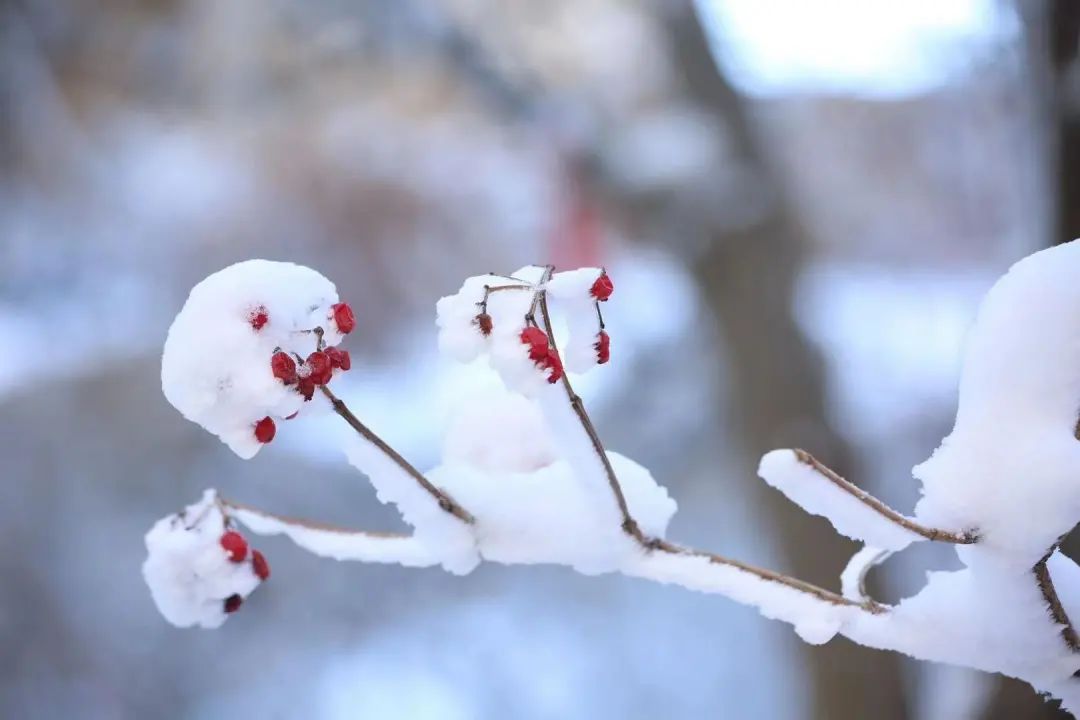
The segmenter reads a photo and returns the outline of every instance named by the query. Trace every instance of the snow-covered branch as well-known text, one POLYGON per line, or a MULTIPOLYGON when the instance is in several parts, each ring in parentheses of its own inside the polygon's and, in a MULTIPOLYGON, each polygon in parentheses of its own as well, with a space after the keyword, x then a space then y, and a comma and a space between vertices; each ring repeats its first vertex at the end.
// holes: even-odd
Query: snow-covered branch
POLYGON ((822 643, 841 633, 859 644, 1019 677, 1074 708, 1080 706, 1080 639, 1069 618, 1080 616, 1080 568, 1056 549, 1080 515, 1080 443, 1074 433, 1080 406, 1080 282, 1080 242, 1035 254, 1017 265, 989 292, 973 331, 963 372, 956 427, 930 459, 914 470, 923 487, 922 498, 910 516, 889 507, 801 450, 777 450, 763 457, 758 474, 808 512, 823 516, 842 534, 865 543, 841 575, 842 594, 711 552, 686 548, 665 538, 676 504, 645 468, 605 447, 567 372, 587 372, 611 358, 611 342, 600 309, 615 289, 606 272, 596 267, 557 273, 551 266, 523 268, 507 276, 475 276, 436 306, 440 349, 460 362, 485 357, 505 388, 473 398, 448 429, 440 465, 423 474, 362 422, 328 386, 335 376, 352 368, 348 353, 335 347, 353 327, 352 310, 339 300, 332 284, 313 270, 285 263, 250 261, 227 268, 196 285, 169 332, 162 363, 163 392, 180 412, 222 439, 241 457, 251 457, 310 401, 326 402, 354 431, 342 446, 349 463, 369 477, 381 502, 393 504, 413 531, 408 535, 359 532, 272 514, 208 493, 200 502, 157 523, 148 535, 144 574, 162 614, 173 624, 217 627, 270 572, 263 555, 249 551, 234 522, 262 535, 284 534, 300 547, 323 557, 417 567, 437 565, 463 575, 484 561, 508 564, 560 563, 587 574, 612 572, 723 596, 755 607, 765 616, 790 623, 807 642, 822 643), (932 574, 921 592, 889 607, 866 593, 866 574, 890 556, 921 540, 953 545, 965 568, 932 574), (567 336, 556 344, 556 316, 565 321, 567 336), (211 362, 203 351, 208 344, 220 349, 211 362))

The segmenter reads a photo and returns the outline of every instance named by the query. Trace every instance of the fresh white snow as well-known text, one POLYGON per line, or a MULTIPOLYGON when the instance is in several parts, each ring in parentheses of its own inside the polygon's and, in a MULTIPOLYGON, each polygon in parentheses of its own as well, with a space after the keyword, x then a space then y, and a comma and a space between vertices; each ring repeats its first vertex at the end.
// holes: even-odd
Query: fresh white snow
MULTIPOLYGON (((1033 570, 1080 517, 1080 443, 1074 435, 1080 403, 1080 241, 1040 252, 1016 264, 988 293, 968 342, 956 426, 931 458, 914 470, 923 493, 912 517, 889 510, 797 451, 777 450, 762 459, 760 475, 806 511, 826 517, 840 533, 867 543, 842 573, 842 596, 716 556, 662 544, 652 550, 625 532, 605 458, 645 539, 662 540, 677 505, 646 469, 617 453, 601 454, 546 352, 556 346, 528 341, 545 325, 537 310, 543 292, 580 349, 600 323, 589 290, 601 271, 593 269, 549 276, 542 267, 522 268, 510 278, 477 275, 437 305, 439 344, 444 353, 464 363, 486 358, 504 385, 479 387, 446 430, 441 462, 425 476, 476 519, 470 524, 449 513, 403 466, 363 436, 347 435, 343 447, 349 462, 370 479, 381 501, 395 505, 413 532, 409 537, 342 532, 288 521, 255 511, 234 509, 231 515, 259 534, 283 534, 323 557, 420 566, 439 564, 451 572, 466 574, 484 560, 513 564, 556 563, 590 573, 613 572, 728 597, 791 625, 807 643, 824 643, 839 633, 862 645, 1020 678, 1063 700, 1066 709, 1080 708, 1080 655, 1067 646, 1033 570), (933 532, 911 531, 912 522, 951 534, 974 533, 978 542, 956 546, 962 570, 931 573, 923 590, 891 607, 862 598, 861 581, 869 568, 933 532), (521 286, 491 293, 497 285, 521 286)), ((252 417, 289 410, 265 360, 274 347, 299 342, 294 331, 325 320, 336 295, 330 282, 303 267, 256 261, 229 268, 196 287, 169 334, 162 371, 165 394, 183 413, 244 453, 252 417), (252 302, 266 308, 270 321, 259 330, 250 323, 252 302)), ((175 624, 214 626, 224 620, 221 598, 254 589, 242 566, 230 565, 207 526, 220 530, 224 520, 209 494, 182 517, 200 516, 192 529, 177 515, 159 522, 146 538, 150 556, 143 571, 162 613, 175 624)), ((1065 612, 1080 618, 1080 567, 1055 551, 1046 565, 1065 612)), ((569 347, 561 332, 557 347, 569 347)))

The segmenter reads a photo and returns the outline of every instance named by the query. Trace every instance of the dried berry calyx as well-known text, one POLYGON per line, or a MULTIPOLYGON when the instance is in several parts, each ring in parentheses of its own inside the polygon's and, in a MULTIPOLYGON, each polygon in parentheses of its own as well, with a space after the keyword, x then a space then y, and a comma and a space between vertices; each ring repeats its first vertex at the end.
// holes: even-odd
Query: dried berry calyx
POLYGON ((297 367, 295 362, 291 356, 287 353, 279 351, 273 354, 271 360, 271 367, 274 377, 280 379, 284 384, 289 385, 297 381, 297 367))
POLYGON ((331 306, 332 316, 339 332, 343 334, 349 334, 355 327, 355 317, 351 308, 347 303, 338 303, 331 306))
POLYGON ((268 579, 270 575, 270 568, 263 554, 257 550, 252 551, 252 566, 255 573, 259 579, 264 581, 268 579))
POLYGON ((259 305, 249 310, 248 319, 250 324, 254 330, 259 331, 269 322, 269 315, 267 310, 263 305, 259 305))
POLYGON ((224 612, 230 614, 235 612, 240 609, 240 608, 243 603, 243 599, 241 595, 237 594, 233 594, 224 600, 224 612))
POLYGON ((598 301, 607 301, 613 292, 613 284, 606 272, 602 272, 593 284, 590 290, 590 294, 598 301))
POLYGON ((602 330, 598 333, 597 341, 594 345, 597 355, 597 364, 604 364, 608 362, 610 358, 610 338, 606 331, 602 330))
POLYGON ((347 371, 351 369, 351 358, 349 352, 341 350, 335 347, 328 347, 325 351, 330 363, 331 368, 347 371))
POLYGON ((245 539, 240 533, 233 531, 227 531, 221 537, 219 542, 222 548, 228 553, 230 562, 238 563, 242 562, 246 559, 248 550, 248 545, 245 539))
POLYGON ((268 416, 256 423, 254 431, 255 436, 258 441, 264 444, 270 443, 274 438, 276 434, 276 426, 272 418, 268 416))
POLYGON ((306 365, 308 370, 307 378, 316 385, 324 385, 331 380, 333 367, 330 358, 326 352, 322 351, 315 351, 309 355, 306 361, 306 365))
POLYGON ((489 336, 493 329, 493 321, 490 315, 484 312, 477 315, 474 320, 481 332, 485 336, 489 336))

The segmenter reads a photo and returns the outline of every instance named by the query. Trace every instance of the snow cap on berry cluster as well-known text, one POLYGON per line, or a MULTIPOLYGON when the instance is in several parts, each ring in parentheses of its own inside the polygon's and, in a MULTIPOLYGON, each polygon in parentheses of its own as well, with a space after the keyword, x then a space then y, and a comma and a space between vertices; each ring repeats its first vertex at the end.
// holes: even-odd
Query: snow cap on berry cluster
POLYGON ((608 340, 600 325, 596 304, 606 300, 611 295, 612 285, 603 269, 591 268, 555 273, 545 282, 545 267, 527 266, 509 276, 487 275, 468 278, 456 294, 442 298, 436 305, 440 350, 458 361, 468 362, 486 353, 490 363, 508 387, 532 397, 547 385, 556 382, 562 377, 564 358, 571 369, 581 373, 607 360, 608 340), (548 352, 546 328, 539 325, 540 315, 534 302, 542 289, 565 318, 571 331, 562 357, 553 348, 548 352), (536 315, 530 325, 530 314, 536 315))
POLYGON ((273 418, 287 418, 301 409, 303 396, 275 375, 271 360, 277 350, 307 358, 316 348, 318 338, 310 331, 321 326, 327 346, 337 345, 352 326, 351 312, 344 318, 334 284, 314 270, 296 264, 263 260, 248 260, 214 273, 195 286, 170 328, 163 352, 161 374, 163 391, 168 401, 187 418, 216 435, 243 459, 253 457, 273 433, 273 418), (339 328, 339 319, 349 326, 339 328))
POLYGON ((213 490, 207 490, 199 501, 187 507, 184 511, 159 520, 144 538, 148 554, 141 570, 157 608, 168 622, 178 627, 216 628, 223 624, 226 619, 260 583, 260 573, 266 577, 265 560, 257 553, 249 554, 242 538, 235 532, 229 531, 213 490))

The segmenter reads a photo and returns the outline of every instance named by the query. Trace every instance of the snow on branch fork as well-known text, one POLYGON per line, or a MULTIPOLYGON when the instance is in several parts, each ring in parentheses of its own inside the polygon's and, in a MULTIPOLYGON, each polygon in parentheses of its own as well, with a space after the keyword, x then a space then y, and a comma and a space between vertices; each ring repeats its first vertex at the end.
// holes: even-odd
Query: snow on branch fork
POLYGON ((485 358, 503 387, 471 399, 449 426, 440 465, 423 474, 358 418, 329 386, 336 376, 353 368, 348 352, 337 347, 356 325, 353 310, 339 299, 332 283, 314 270, 288 263, 251 260, 226 268, 197 284, 171 327, 162 358, 162 386, 167 399, 187 418, 209 430, 245 460, 273 441, 281 423, 293 419, 308 402, 326 403, 353 431, 342 443, 347 461, 369 478, 380 501, 396 506, 410 534, 364 532, 278 515, 206 491, 201 501, 156 523, 148 535, 144 575, 162 615, 177 626, 219 627, 269 575, 269 565, 239 532, 238 523, 259 536, 281 534, 312 554, 339 560, 439 567, 465 575, 482 562, 567 565, 587 575, 614 572, 727 597, 791 625, 806 642, 824 643, 839 633, 860 644, 1021 678, 1073 708, 1080 707, 1080 638, 1070 619, 1080 613, 1080 568, 1057 549, 1080 515, 1080 441, 1077 436, 1080 392, 1080 242, 1037 253, 1016 264, 987 294, 969 340, 955 428, 929 460, 913 469, 923 494, 911 515, 896 511, 801 450, 776 450, 762 458, 759 476, 805 510, 828 519, 836 531, 863 544, 840 577, 840 593, 711 552, 685 547, 665 538, 676 504, 645 468, 605 447, 568 373, 583 373, 610 362, 612 347, 600 306, 613 296, 614 284, 603 268, 556 272, 552 266, 528 266, 506 276, 491 274, 468 278, 458 292, 436 303, 439 350, 462 363, 485 358), (916 541, 952 544, 965 567, 931 574, 921 592, 891 607, 868 596, 864 583, 870 570, 916 541), (202 350, 218 348, 211 361, 202 350))

